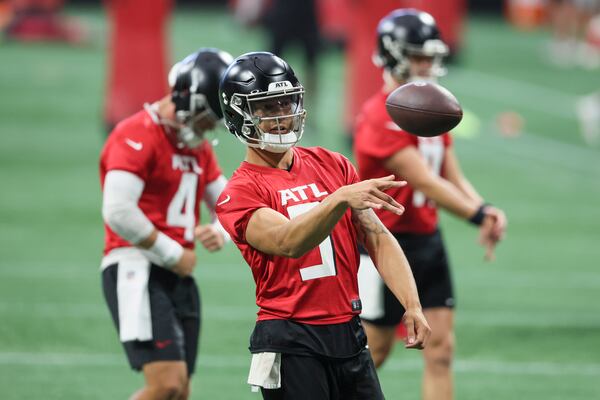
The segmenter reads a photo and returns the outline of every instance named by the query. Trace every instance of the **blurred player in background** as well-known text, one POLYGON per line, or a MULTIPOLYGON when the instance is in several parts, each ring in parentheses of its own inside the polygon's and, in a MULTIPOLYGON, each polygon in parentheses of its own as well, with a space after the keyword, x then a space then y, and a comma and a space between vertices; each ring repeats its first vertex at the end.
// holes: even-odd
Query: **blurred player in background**
POLYGON ((209 210, 214 210, 217 198, 226 184, 210 144, 204 138, 206 132, 212 129, 222 117, 218 97, 218 81, 233 57, 221 50, 204 48, 190 55, 174 66, 169 74, 171 94, 121 122, 110 135, 101 154, 100 169, 103 197, 102 213, 104 218, 106 237, 102 268, 104 294, 131 367, 144 373, 146 385, 134 395, 134 399, 187 399, 189 394, 189 378, 194 371, 200 328, 200 301, 197 287, 192 275, 195 264, 194 238, 210 251, 220 250, 227 236, 218 223, 197 226, 200 216, 199 202, 203 198, 209 210))
POLYGON ((104 113, 104 122, 107 133, 111 132, 116 124, 136 112, 145 103, 164 96, 169 92, 166 76, 169 63, 168 58, 169 49, 166 32, 175 0, 103 0, 110 27, 109 35, 108 59, 104 113))
POLYGON ((599 68, 600 64, 600 56, 596 47, 586 40, 586 35, 588 31, 590 22, 594 15, 600 14, 600 0, 550 0, 548 5, 549 9, 549 21, 552 32, 552 40, 549 45, 549 50, 550 60, 556 65, 564 67, 570 67, 578 64, 583 67, 589 69, 599 68))
POLYGON ((85 44, 89 38, 89 34, 85 25, 75 18, 65 16, 63 12, 65 0, 6 0, 0 2, 0 27, 6 39, 24 42, 63 42, 76 45, 85 44))
POLYGON ((443 40, 449 45, 449 55, 455 57, 462 47, 462 29, 466 12, 466 0, 380 0, 376 1, 368 0, 344 0, 348 18, 346 35, 347 39, 347 48, 346 55, 348 91, 346 102, 345 122, 350 136, 354 135, 356 118, 364 103, 379 90, 380 86, 379 72, 372 62, 371 57, 375 49, 373 35, 380 20, 391 11, 398 8, 417 8, 425 10, 442 22, 439 26, 443 40))
MULTIPOLYGON (((398 9, 382 19, 377 30, 377 49, 374 60, 383 71, 384 85, 380 92, 366 102, 358 119, 354 149, 361 180, 392 174, 408 182, 407 186, 390 189, 389 194, 406 207, 404 215, 377 212, 382 221, 395 237, 405 252, 415 277, 425 315, 432 328, 431 339, 423 353, 425 364, 423 398, 427 400, 444 400, 452 398, 451 366, 453 353, 453 315, 454 299, 449 266, 441 234, 438 228, 437 207, 441 207, 480 227, 480 242, 487 247, 487 258, 492 259, 495 246, 504 234, 506 219, 502 211, 487 204, 463 175, 451 145, 452 141, 448 133, 433 138, 422 138, 400 130, 392 121, 386 112, 385 101, 388 94, 400 85, 411 80, 434 80, 444 73, 441 60, 447 53, 447 47, 440 37, 436 24, 431 15, 414 9, 398 9)), ((370 258, 363 254, 359 274, 360 291, 364 306, 362 316, 376 367, 381 366, 394 345, 396 325, 400 322, 405 311, 380 278, 370 258)))
POLYGON ((358 315, 361 309, 357 280, 359 257, 356 243, 361 242, 368 250, 388 286, 406 308, 405 320, 408 330, 410 348, 423 348, 429 335, 429 328, 422 313, 413 278, 401 248, 370 208, 401 215, 403 207, 382 191, 404 185, 391 176, 360 182, 353 166, 344 156, 321 148, 294 147, 302 137, 306 112, 303 106, 304 89, 287 63, 271 53, 259 52, 239 56, 224 75, 220 87, 225 122, 230 132, 247 145, 246 159, 235 172, 219 199, 217 210, 219 219, 251 268, 256 284, 256 302, 259 307, 257 323, 250 340, 250 349, 253 355, 248 382, 256 391, 260 387, 264 399, 384 399, 358 315))
POLYGON ((305 66, 305 86, 310 96, 310 102, 314 103, 318 97, 317 91, 318 85, 318 57, 320 52, 321 40, 317 12, 317 0, 230 0, 237 20, 247 26, 261 24, 268 34, 270 51, 281 58, 292 46, 297 45, 301 48, 305 66))

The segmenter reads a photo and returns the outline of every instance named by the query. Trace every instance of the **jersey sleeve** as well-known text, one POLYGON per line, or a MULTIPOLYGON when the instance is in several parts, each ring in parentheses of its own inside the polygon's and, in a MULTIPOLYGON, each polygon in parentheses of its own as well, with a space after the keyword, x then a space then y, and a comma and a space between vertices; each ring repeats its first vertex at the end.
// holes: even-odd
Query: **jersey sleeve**
POLYGON ((135 132, 129 133, 122 131, 115 131, 109 138, 102 155, 102 162, 106 171, 115 170, 123 170, 133 173, 138 176, 143 180, 146 181, 151 170, 154 160, 154 155, 153 142, 149 137, 135 132))
POLYGON ((360 181, 358 174, 355 167, 350 161, 350 160, 341 154, 336 153, 336 155, 344 176, 345 185, 348 185, 356 183, 360 181))
POLYGON ((230 181, 221 194, 217 201, 216 213, 220 223, 227 232, 236 243, 246 243, 245 233, 249 220, 255 211, 261 208, 270 207, 257 190, 253 188, 251 183, 242 184, 230 181))
POLYGON ((214 181, 222 175, 222 172, 217 160, 216 155, 212 147, 206 140, 203 144, 203 157, 206 157, 205 166, 206 176, 206 180, 208 184, 214 181))

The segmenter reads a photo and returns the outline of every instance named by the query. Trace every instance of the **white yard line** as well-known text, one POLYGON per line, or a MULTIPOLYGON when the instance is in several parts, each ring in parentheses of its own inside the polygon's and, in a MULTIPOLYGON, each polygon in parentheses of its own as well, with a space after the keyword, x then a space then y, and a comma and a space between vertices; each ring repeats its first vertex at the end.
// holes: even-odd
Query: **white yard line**
MULTIPOLYGON (((600 320, 591 318, 589 312, 574 313, 557 315, 554 310, 516 313, 493 309, 487 310, 478 310, 459 308, 456 313, 457 325, 486 327, 493 326, 512 326, 536 328, 545 327, 575 327, 600 328, 600 320)), ((52 302, 40 303, 14 302, 0 301, 0 316, 13 318, 24 315, 38 319, 49 319, 54 320, 58 318, 67 319, 102 319, 110 322, 109 311, 103 303, 81 303, 77 304, 52 302)), ((257 308, 250 304, 246 306, 226 306, 215 304, 203 304, 203 321, 212 321, 246 322, 250 324, 255 320, 257 308)))
POLYGON ((460 92, 479 99, 504 103, 510 108, 521 107, 557 117, 576 120, 575 106, 578 96, 525 81, 522 81, 470 69, 456 67, 451 69, 448 80, 460 85, 460 92))
MULTIPOLYGON (((455 361, 455 372, 468 374, 473 373, 481 374, 512 375, 561 376, 567 375, 596 377, 600 375, 600 363, 552 362, 530 361, 480 360, 470 360, 460 359, 455 361)), ((121 354, 50 353, 16 352, 0 352, 0 366, 20 366, 51 367, 64 366, 71 367, 126 366, 125 356, 121 354)), ((207 367, 223 369, 238 368, 248 369, 250 362, 250 355, 244 356, 238 356, 200 353, 198 360, 199 367, 207 367)), ((386 364, 383 371, 402 371, 420 369, 422 365, 421 360, 401 360, 391 359, 386 364)))

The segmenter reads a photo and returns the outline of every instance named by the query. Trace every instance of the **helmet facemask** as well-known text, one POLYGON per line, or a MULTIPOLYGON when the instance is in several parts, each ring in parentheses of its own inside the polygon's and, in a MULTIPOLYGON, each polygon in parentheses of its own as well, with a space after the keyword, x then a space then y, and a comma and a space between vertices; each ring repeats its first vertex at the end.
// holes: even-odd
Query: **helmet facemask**
POLYGON ((438 39, 433 39, 427 40, 421 45, 400 42, 388 35, 381 38, 382 47, 389 53, 393 60, 385 60, 381 55, 375 55, 373 60, 375 65, 386 68, 396 80, 403 81, 426 80, 435 81, 440 77, 446 75, 446 70, 443 66, 443 58, 448 55, 449 50, 446 44, 442 41, 438 39), (411 56, 422 57, 432 57, 432 65, 427 76, 423 76, 411 75, 410 60, 411 56))
POLYGON ((234 93, 230 100, 230 107, 244 118, 240 133, 235 133, 239 140, 249 146, 275 153, 283 153, 299 142, 303 134, 306 112, 303 107, 304 88, 300 86, 293 87, 288 81, 270 83, 268 91, 248 94, 234 93))
POLYGON ((175 111, 175 121, 162 118, 159 122, 168 128, 175 141, 178 148, 194 148, 198 146, 206 139, 213 141, 214 131, 219 118, 208 105, 205 94, 199 93, 190 95, 189 110, 181 109, 175 111))
POLYGON ((421 81, 426 80, 435 82, 440 77, 444 76, 447 71, 443 64, 443 58, 448 55, 448 48, 445 43, 438 39, 432 39, 424 42, 422 46, 417 46, 409 44, 405 45, 405 50, 408 68, 408 80, 413 81, 417 80, 421 81), (431 60, 431 66, 429 69, 427 74, 415 74, 411 73, 411 57, 430 58, 431 60))

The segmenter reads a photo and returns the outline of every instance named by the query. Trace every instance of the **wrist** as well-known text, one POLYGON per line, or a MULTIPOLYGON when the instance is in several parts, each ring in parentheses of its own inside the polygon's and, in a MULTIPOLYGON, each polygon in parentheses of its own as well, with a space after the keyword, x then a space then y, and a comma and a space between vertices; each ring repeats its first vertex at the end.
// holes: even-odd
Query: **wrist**
POLYGON ((157 255, 162 262, 164 267, 170 268, 180 260, 184 250, 182 246, 176 241, 172 239, 163 233, 159 231, 153 244, 148 250, 157 255))
POLYGON ((406 305, 404 305, 405 310, 408 311, 413 311, 422 310, 422 307, 419 300, 418 299, 414 299, 414 300, 409 301, 408 300, 406 305))
POLYGON ((346 199, 345 192, 345 186, 342 186, 329 196, 326 198, 333 204, 331 205, 335 208, 340 207, 344 207, 345 209, 349 207, 349 203, 346 199))
POLYGON ((488 205, 489 207, 489 204, 485 203, 483 203, 469 219, 468 217, 468 222, 477 226, 481 226, 483 222, 486 214, 485 215, 485 210, 488 205))

